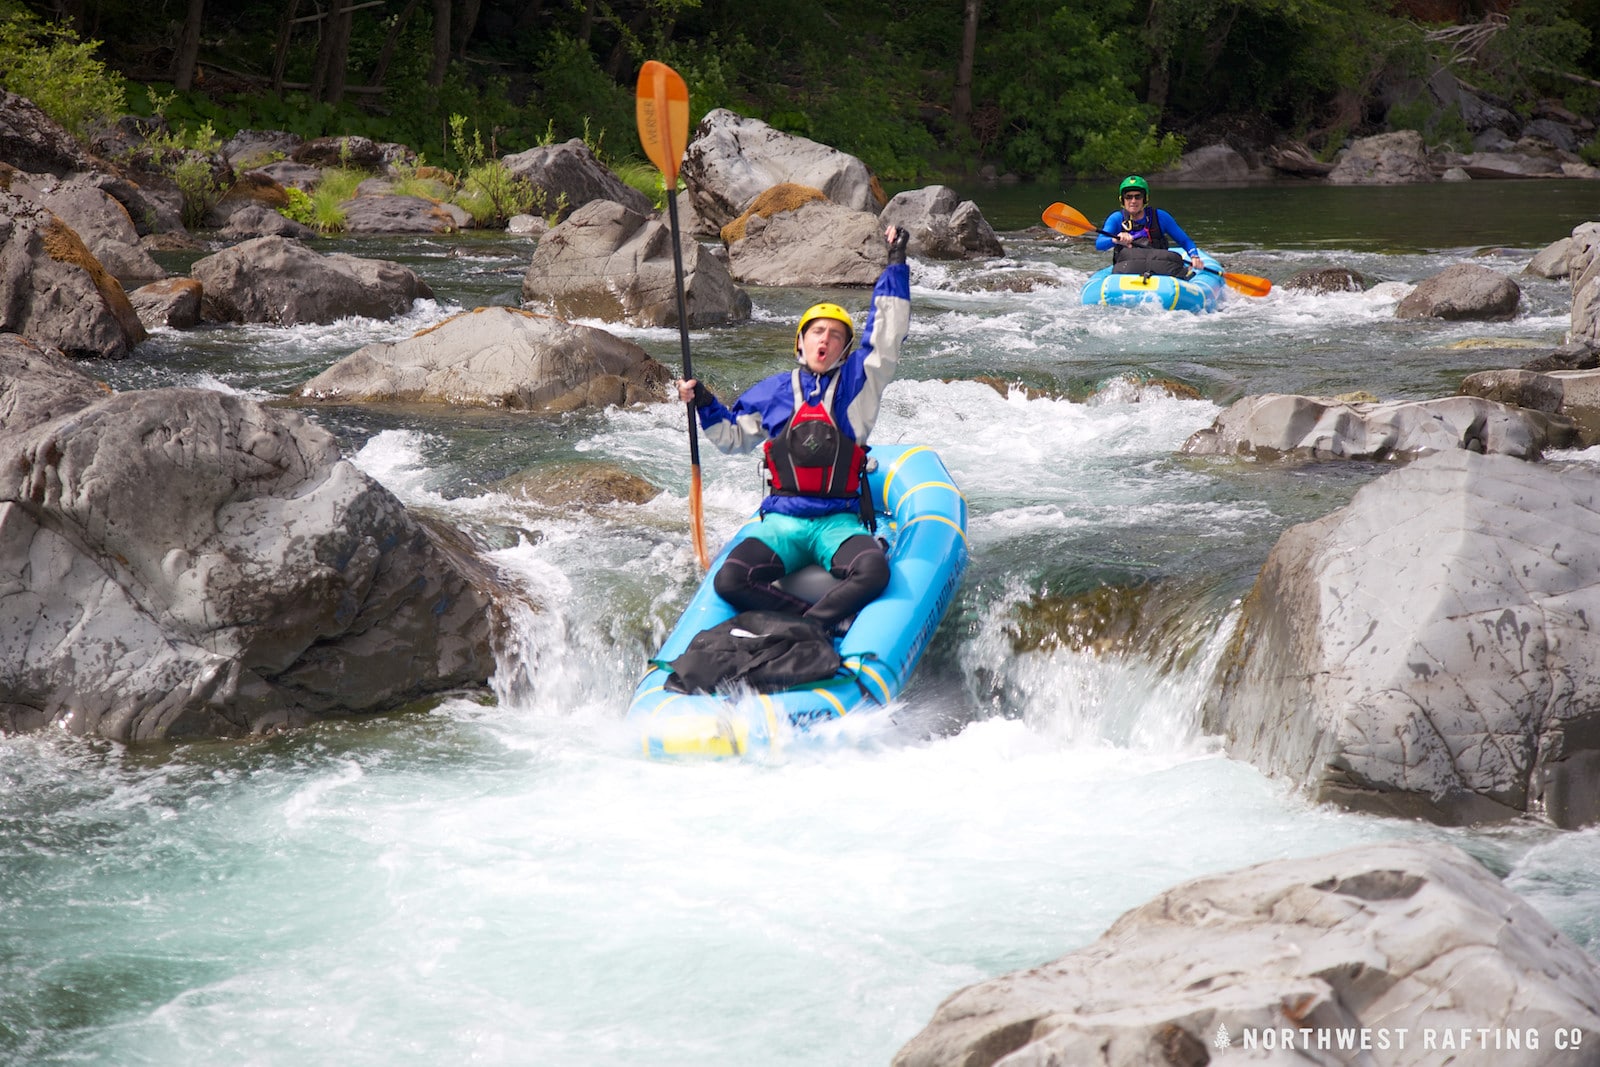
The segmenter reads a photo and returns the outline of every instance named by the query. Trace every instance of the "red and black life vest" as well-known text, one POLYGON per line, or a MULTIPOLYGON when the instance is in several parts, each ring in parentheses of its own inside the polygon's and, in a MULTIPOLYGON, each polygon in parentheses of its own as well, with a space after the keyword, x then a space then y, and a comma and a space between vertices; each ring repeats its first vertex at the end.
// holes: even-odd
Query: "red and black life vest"
POLYGON ((795 369, 792 378, 794 413, 782 431, 765 444, 765 465, 771 493, 779 495, 848 499, 859 497, 867 451, 842 431, 834 420, 832 406, 839 378, 839 374, 833 374, 819 401, 809 402, 803 398, 800 369, 795 369))

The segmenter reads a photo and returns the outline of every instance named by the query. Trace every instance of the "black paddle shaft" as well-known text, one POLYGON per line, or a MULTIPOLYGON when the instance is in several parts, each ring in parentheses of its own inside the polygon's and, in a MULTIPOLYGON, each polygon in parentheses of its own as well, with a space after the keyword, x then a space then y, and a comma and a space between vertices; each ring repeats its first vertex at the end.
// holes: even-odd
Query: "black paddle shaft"
MULTIPOLYGON (((683 379, 688 380, 693 378, 687 317, 683 260, 680 244, 680 230, 676 200, 676 188, 670 188, 666 195, 672 242, 678 322, 679 326, 683 372, 683 379)), ((689 444, 691 464, 696 468, 700 464, 695 407, 692 400, 687 403, 689 444)))

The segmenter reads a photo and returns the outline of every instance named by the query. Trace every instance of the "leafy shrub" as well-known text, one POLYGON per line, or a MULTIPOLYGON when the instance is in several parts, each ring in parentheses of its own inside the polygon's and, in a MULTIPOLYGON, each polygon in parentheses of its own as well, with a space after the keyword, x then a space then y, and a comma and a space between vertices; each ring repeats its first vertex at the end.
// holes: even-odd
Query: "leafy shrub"
POLYGON ((1155 126, 1147 125, 1140 129, 1134 121, 1117 124, 1104 129, 1087 131, 1083 136, 1082 146, 1069 157, 1069 163, 1078 173, 1095 174, 1160 171, 1174 164, 1181 155, 1185 143, 1182 138, 1170 133, 1159 135, 1155 126))
POLYGON ((1392 106, 1386 116, 1386 124, 1394 130, 1414 130, 1423 136, 1425 144, 1432 146, 1446 145, 1460 151, 1471 151, 1471 134, 1459 109, 1453 107, 1440 111, 1424 96, 1412 101, 1392 106))
POLYGON ((1568 5, 1561 0, 1524 0, 1508 7, 1507 15, 1489 15, 1480 26, 1496 31, 1483 34, 1478 48, 1468 50, 1465 56, 1474 66, 1474 77, 1486 88, 1512 98, 1536 96, 1548 87, 1555 72, 1579 69, 1591 38, 1589 29, 1569 17, 1568 5))
POLYGON ((315 208, 312 198, 298 187, 290 186, 285 188, 288 203, 278 209, 280 213, 290 220, 309 226, 315 225, 315 208))
POLYGON ((1600 134, 1598 134, 1579 150, 1579 157, 1592 166, 1600 166, 1600 134))
POLYGON ((209 120, 192 127, 173 127, 164 112, 173 99, 171 94, 162 97, 152 88, 146 88, 153 113, 161 122, 146 137, 143 150, 148 156, 150 165, 173 180, 183 194, 182 218, 186 227, 195 228, 203 225, 206 216, 228 190, 219 175, 228 173, 219 156, 221 141, 209 120))
POLYGON ((552 33, 537 60, 536 75, 541 88, 539 99, 540 109, 565 136, 578 136, 590 122, 602 129, 632 129, 635 121, 635 105, 632 91, 614 81, 600 66, 591 50, 577 39, 561 32, 552 33))
POLYGON ((1129 76, 1144 56, 1144 46, 1135 36, 1116 28, 1123 17, 1112 0, 1095 0, 1079 5, 1059 5, 1046 0, 1027 0, 1019 5, 1018 20, 990 35, 985 46, 986 74, 975 76, 974 97, 990 101, 1000 115, 999 145, 1009 168, 1034 177, 1056 173, 1063 165, 1081 171, 1128 168, 1140 160, 1150 161, 1173 149, 1173 143, 1156 137, 1150 128, 1160 118, 1156 108, 1138 101, 1129 76), (1030 71, 1028 78, 1018 78, 1014 72, 1030 71))
POLYGON ((528 213, 536 209, 544 215, 545 192, 534 188, 531 182, 513 172, 485 148, 480 132, 475 126, 469 141, 466 132, 466 116, 452 113, 450 120, 452 147, 464 165, 464 174, 458 176, 459 191, 454 202, 469 212, 478 226, 503 225, 512 215, 528 213))
POLYGON ((185 152, 166 170, 183 194, 182 216, 185 226, 192 229, 201 226, 212 208, 219 202, 227 190, 217 179, 212 161, 202 154, 195 152, 185 152))
POLYGON ((111 121, 125 111, 125 93, 122 78, 111 72, 94 56, 102 43, 94 40, 80 41, 70 27, 44 23, 32 14, 0 1, 0 86, 27 98, 77 137, 85 138, 95 125, 111 121))

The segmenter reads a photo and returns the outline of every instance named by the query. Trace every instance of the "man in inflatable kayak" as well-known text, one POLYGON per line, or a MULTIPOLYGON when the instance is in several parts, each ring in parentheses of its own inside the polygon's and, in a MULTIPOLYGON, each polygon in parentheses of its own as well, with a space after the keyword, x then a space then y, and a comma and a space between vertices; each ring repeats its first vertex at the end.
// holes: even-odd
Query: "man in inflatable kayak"
POLYGON ((888 559, 874 533, 866 471, 866 444, 879 412, 882 393, 894 375, 910 318, 909 270, 906 264, 907 231, 891 226, 885 232, 888 263, 878 278, 857 346, 853 319, 842 307, 829 303, 815 304, 802 315, 795 333, 796 368, 764 378, 741 394, 730 408, 694 379, 678 382, 679 398, 696 406, 704 434, 724 453, 743 453, 763 446, 768 493, 761 505, 761 531, 736 545, 714 577, 714 591, 739 611, 760 610, 799 613, 835 633, 842 632, 857 612, 882 593, 889 581, 888 559), (828 569, 839 581, 813 605, 773 585, 787 574, 814 563, 828 569))
POLYGON ((1096 241, 1096 248, 1102 251, 1113 249, 1113 273, 1169 275, 1186 277, 1202 268, 1202 260, 1194 243, 1167 211, 1149 206, 1149 186, 1143 177, 1131 175, 1124 179, 1119 188, 1120 208, 1108 216, 1096 241), (1169 250, 1174 244, 1188 254, 1187 264, 1181 254, 1169 250))

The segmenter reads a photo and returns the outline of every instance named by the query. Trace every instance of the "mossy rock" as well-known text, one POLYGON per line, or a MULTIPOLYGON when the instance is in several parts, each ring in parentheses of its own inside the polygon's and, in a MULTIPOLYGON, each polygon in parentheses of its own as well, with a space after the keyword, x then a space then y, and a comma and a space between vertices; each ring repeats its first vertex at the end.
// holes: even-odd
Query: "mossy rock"
POLYGON ((662 490, 645 479, 607 463, 575 462, 537 468, 504 480, 499 487, 504 492, 557 509, 601 507, 619 503, 642 505, 657 496, 662 490))
POLYGON ((792 183, 782 183, 771 187, 756 197, 745 212, 722 228, 720 235, 725 244, 731 245, 744 239, 749 220, 753 217, 767 218, 785 212, 795 210, 806 203, 817 200, 827 201, 828 197, 821 190, 792 183))
POLYGON ((1018 605, 1005 628, 1015 653, 1064 650, 1101 656, 1144 656, 1167 671, 1183 667, 1202 649, 1215 628, 1215 620, 1196 611, 1204 592, 1187 582, 1152 581, 1129 585, 1109 584, 1061 597, 1046 593, 1018 605))

